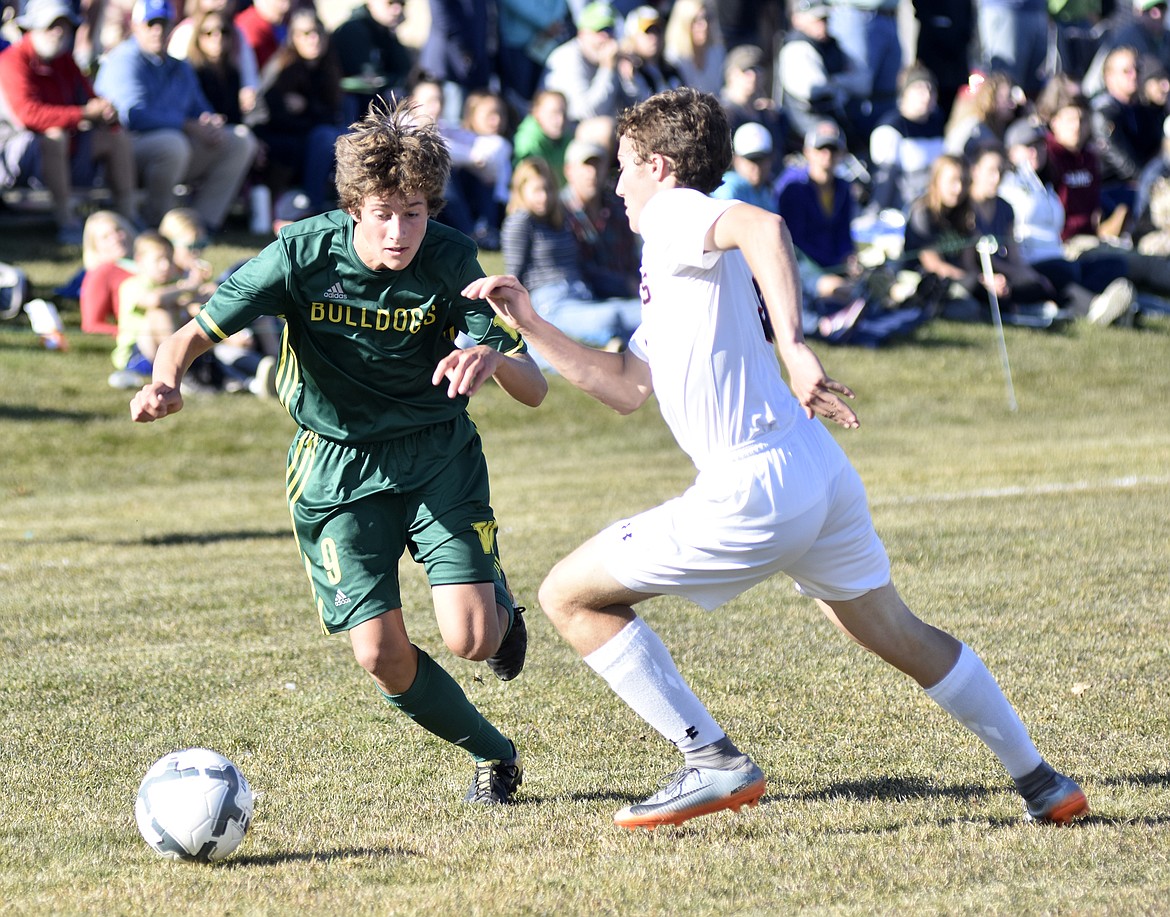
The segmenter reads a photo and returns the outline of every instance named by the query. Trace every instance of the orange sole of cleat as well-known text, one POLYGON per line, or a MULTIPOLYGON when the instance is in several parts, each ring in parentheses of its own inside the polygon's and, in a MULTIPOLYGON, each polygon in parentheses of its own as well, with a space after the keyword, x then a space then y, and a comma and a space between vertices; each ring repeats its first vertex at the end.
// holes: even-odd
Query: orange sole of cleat
POLYGON ((663 825, 680 825, 689 819, 729 809, 736 812, 740 811, 744 805, 751 807, 757 806, 766 789, 766 779, 762 779, 747 786, 730 797, 685 810, 646 816, 630 816, 620 820, 615 815, 615 825, 632 830, 643 828, 651 830, 663 825))
POLYGON ((1042 821, 1055 824, 1067 824, 1078 817, 1089 813, 1089 807, 1084 792, 1078 792, 1068 797, 1042 821))

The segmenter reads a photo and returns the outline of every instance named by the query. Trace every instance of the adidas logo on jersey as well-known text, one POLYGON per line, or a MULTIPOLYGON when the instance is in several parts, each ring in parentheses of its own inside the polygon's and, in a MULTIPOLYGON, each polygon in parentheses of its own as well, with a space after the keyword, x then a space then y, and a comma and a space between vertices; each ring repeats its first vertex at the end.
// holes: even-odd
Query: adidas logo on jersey
POLYGON ((346 596, 342 590, 338 589, 335 595, 334 600, 335 607, 340 607, 349 604, 352 600, 347 596, 346 596))
POLYGON ((323 298, 335 300, 345 300, 347 297, 339 280, 324 291, 323 298))

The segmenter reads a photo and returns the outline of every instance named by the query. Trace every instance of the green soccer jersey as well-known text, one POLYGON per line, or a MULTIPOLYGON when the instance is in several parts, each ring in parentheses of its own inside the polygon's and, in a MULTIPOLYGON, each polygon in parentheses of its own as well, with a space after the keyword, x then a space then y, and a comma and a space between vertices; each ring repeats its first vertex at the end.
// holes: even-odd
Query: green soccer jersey
POLYGON ((267 314, 285 318, 277 378, 279 398, 297 423, 337 442, 361 443, 385 441, 447 421, 465 412, 467 397, 448 398, 446 384, 432 386, 431 377, 439 360, 453 350, 456 331, 506 354, 527 351, 519 335, 497 319, 487 303, 462 298, 462 288, 484 275, 472 240, 432 220, 412 262, 404 271, 372 270, 359 259, 353 246, 354 220, 340 209, 295 223, 283 229, 275 241, 233 273, 220 287, 195 320, 216 343, 267 314))

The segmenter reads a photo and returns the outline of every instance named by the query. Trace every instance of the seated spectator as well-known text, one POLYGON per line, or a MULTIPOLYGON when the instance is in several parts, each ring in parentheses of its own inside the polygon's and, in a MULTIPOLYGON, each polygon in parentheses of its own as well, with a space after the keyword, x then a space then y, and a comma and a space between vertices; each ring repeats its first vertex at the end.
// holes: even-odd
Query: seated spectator
POLYGON ((263 70, 261 93, 263 116, 254 129, 265 150, 265 178, 274 199, 295 185, 306 192, 315 211, 330 209, 336 204, 331 174, 335 166, 334 147, 337 139, 344 131, 341 68, 331 48, 325 27, 310 6, 294 11, 289 20, 289 38, 263 70))
MULTIPOLYGON (((174 27, 168 40, 167 50, 172 57, 191 60, 189 52, 196 44, 200 31, 195 27, 196 17, 204 17, 205 24, 212 12, 219 16, 204 28, 208 30, 204 40, 198 42, 198 47, 207 49, 202 53, 210 60, 217 59, 216 35, 212 30, 216 25, 224 29, 223 37, 219 38, 220 46, 228 53, 231 64, 237 73, 240 85, 238 99, 241 116, 235 120, 240 121, 253 111, 259 89, 259 70, 254 51, 234 22, 237 0, 186 0, 185 15, 174 27)), ((212 95, 204 84, 205 94, 212 95)), ((197 71, 201 68, 196 64, 197 71)))
POLYGON ((560 91, 567 101, 569 119, 575 121, 598 115, 615 117, 626 105, 617 68, 619 46, 614 34, 616 18, 613 8, 603 0, 591 0, 577 16, 577 34, 551 52, 546 61, 540 87, 560 91))
POLYGON ((1166 31, 1167 0, 1116 0, 1113 11, 1107 19, 1097 24, 1094 30, 1100 37, 1096 51, 1081 81, 1081 91, 1090 98, 1102 91, 1104 63, 1110 52, 1119 47, 1134 48, 1139 60, 1153 59, 1170 71, 1170 34, 1166 31))
POLYGON ((1080 260, 1105 256, 1125 258, 1126 274, 1140 291, 1163 297, 1170 296, 1170 264, 1163 258, 1150 256, 1116 244, 1121 222, 1101 222, 1101 191, 1100 168, 1096 157, 1087 144, 1086 103, 1073 87, 1054 79, 1037 100, 1037 114, 1047 119, 1049 130, 1046 149, 1047 164, 1040 175, 1053 187, 1065 210, 1065 223, 1061 238, 1065 242, 1066 256, 1080 260))
POLYGON ((397 30, 404 19, 404 4, 399 0, 366 0, 354 7, 349 17, 334 28, 331 43, 345 79, 342 85, 345 91, 343 119, 346 124, 357 121, 363 116, 376 95, 402 94, 405 90, 413 63, 412 55, 397 37, 397 30))
POLYGON ((726 56, 726 47, 723 40, 713 2, 709 0, 676 0, 671 7, 664 34, 664 56, 679 73, 682 84, 706 92, 718 94, 723 84, 723 69, 726 56))
POLYGON ((1072 83, 1054 77, 1037 98, 1037 115, 1047 127, 1045 161, 1040 175, 1054 190, 1064 210, 1065 219, 1061 238, 1066 242, 1076 236, 1096 237, 1100 218, 1100 196, 1101 172, 1098 158, 1088 144, 1088 103, 1072 83))
POLYGON ((174 246, 158 232, 149 229, 137 237, 133 247, 134 271, 122 284, 119 291, 118 329, 112 359, 116 372, 109 380, 114 387, 131 387, 129 374, 150 375, 154 356, 160 343, 198 311, 215 289, 207 280, 184 276, 173 261, 174 246))
POLYGON ((509 198, 512 174, 513 146, 507 138, 506 112, 500 95, 484 90, 474 90, 467 95, 461 124, 456 126, 440 124, 441 131, 451 153, 452 181, 467 206, 472 224, 471 235, 481 247, 490 250, 499 250, 499 232, 503 209, 509 198))
POLYGON ((1003 143, 1005 129, 1016 119, 1019 103, 1023 100, 1022 91, 1013 85, 1009 76, 1001 71, 988 74, 972 73, 970 81, 970 89, 956 100, 944 132, 944 150, 956 156, 968 155, 977 148, 992 142, 1003 143))
POLYGON ((655 7, 643 5, 632 10, 626 17, 620 43, 621 51, 618 60, 618 69, 625 105, 632 105, 662 91, 679 87, 682 83, 679 73, 664 57, 663 33, 664 26, 662 17, 655 7))
POLYGON ((630 298, 639 296, 641 239, 630 228, 623 201, 614 192, 609 179, 612 153, 605 147, 582 140, 575 140, 569 144, 564 159, 565 184, 560 194, 566 224, 576 238, 580 265, 584 280, 592 293, 599 298, 630 298))
POLYGON ((836 174, 835 169, 844 148, 843 138, 837 125, 831 121, 821 121, 804 137, 804 163, 791 166, 782 173, 775 185, 776 207, 788 226, 794 245, 821 268, 840 273, 851 274, 856 272, 855 249, 851 229, 855 207, 853 190, 849 182, 836 174))
POLYGON ((79 296, 82 332, 93 334, 117 335, 119 305, 118 294, 121 283, 134 272, 131 249, 136 230, 126 218, 111 210, 100 210, 91 214, 85 221, 82 245, 83 273, 79 296))
MULTIPOLYGON (((517 276, 530 292, 533 306, 540 314, 570 336, 590 346, 616 349, 624 347, 641 320, 641 303, 639 298, 608 299, 599 297, 586 281, 578 253, 578 243, 566 222, 556 189, 556 183, 547 164, 537 158, 520 162, 514 172, 511 196, 501 234, 506 271, 517 276)), ((529 347, 537 363, 547 370, 549 364, 529 347)))
POLYGON ((926 191, 910 205, 905 234, 905 257, 908 264, 916 263, 923 275, 922 283, 938 287, 937 297, 943 316, 970 320, 979 316, 979 307, 973 295, 982 286, 974 250, 977 237, 968 203, 968 174, 965 159, 941 153, 931 166, 926 191))
MULTIPOLYGON (((172 244, 175 279, 197 289, 201 298, 210 298, 220 281, 212 280, 212 266, 202 258, 208 242, 207 233, 197 212, 190 208, 177 208, 164 215, 159 227, 159 235, 172 244)), ((265 316, 264 324, 247 328, 216 344, 211 353, 216 363, 215 372, 219 385, 229 392, 251 388, 265 354, 274 354, 278 351, 280 331, 274 321, 265 316)))
POLYGON ((50 193, 60 243, 81 244, 82 226, 72 199, 74 186, 93 184, 96 163, 104 165, 117 210, 132 221, 138 218, 135 181, 128 135, 119 128, 117 111, 108 99, 97 94, 75 62, 71 52, 78 18, 65 0, 30 0, 23 15, 16 20, 24 35, 18 43, 0 52, 0 118, 35 134, 39 155, 39 176, 50 193))
MULTIPOLYGON (((1015 239, 1014 214, 1010 205, 998 193, 1004 167, 1004 155, 999 145, 989 145, 978 149, 969 159, 968 216, 965 221, 975 236, 981 239, 990 237, 997 242, 997 250, 991 254, 992 282, 981 272, 980 284, 972 290, 981 301, 988 302, 987 291, 994 288, 1001 310, 1015 313, 1025 306, 1051 303, 1058 309, 1067 309, 1070 304, 1047 278, 1023 259, 1015 239)), ((960 252, 960 261, 971 271, 980 270, 980 262, 971 249, 960 252)))
POLYGON ((1126 259, 1119 256, 1070 259, 1066 258, 1061 239, 1064 219, 1062 205, 1054 190, 1039 178, 1046 154, 1045 130, 1039 123, 1030 119, 1021 119, 1009 127, 1006 133, 1009 167, 1000 184, 998 195, 1012 207, 1014 218, 1014 236, 1021 258, 1049 280, 1059 293, 1057 301, 1073 315, 1095 323, 1110 324, 1134 307, 1136 289, 1126 277, 1126 259))
POLYGON ((258 83, 248 87, 239 63, 238 44, 240 40, 227 10, 198 10, 194 15, 187 45, 180 59, 186 59, 195 71, 201 88, 213 111, 223 117, 227 123, 242 123, 256 114, 258 83))
POLYGON ((1142 102, 1139 96, 1139 85, 1136 54, 1132 48, 1118 46, 1106 56, 1102 73, 1104 90, 1090 99, 1090 131, 1094 150, 1101 162, 1101 191, 1102 217, 1106 219, 1119 207, 1125 207, 1124 215, 1132 211, 1135 198, 1135 186, 1142 169, 1158 153, 1158 136, 1143 128, 1142 102))
MULTIPOLYGON (((1138 113, 1140 125, 1139 132, 1144 137, 1160 135, 1163 120, 1170 108, 1170 71, 1159 62, 1150 58, 1139 58, 1139 104, 1138 113)), ((1170 43, 1170 34, 1166 38, 1170 43)))
POLYGON ((254 52, 258 68, 262 71, 271 58, 285 42, 287 38, 287 21, 293 0, 253 0, 250 4, 237 13, 234 21, 245 41, 254 52))
POLYGON ((256 155, 257 141, 247 126, 228 123, 212 109, 190 64, 167 55, 165 49, 171 23, 168 0, 138 0, 134 8, 132 35, 110 52, 98 74, 95 88, 116 106, 122 123, 131 134, 134 158, 147 197, 143 216, 152 226, 175 205, 175 186, 181 183, 194 188, 192 202, 211 231, 220 230, 256 155))
POLYGON ((1136 295, 1135 286, 1123 277, 1124 267, 1119 263, 1112 272, 1113 289, 1104 284, 1097 297, 1079 282, 1085 278, 1085 271, 1069 266, 1063 257, 1034 263, 1024 257, 1016 240, 1016 218, 1011 205, 998 194, 1004 168, 1004 155, 997 145, 981 147, 971 159, 971 183, 969 199, 975 232, 981 237, 992 236, 998 243, 998 249, 990 256, 1000 308, 1008 312, 1020 311, 1021 306, 1053 302, 1065 318, 1086 318, 1095 324, 1107 325, 1129 312, 1136 295))
POLYGON ((749 121, 763 124, 772 135, 774 149, 780 156, 786 148, 788 133, 784 116, 768 94, 763 76, 765 56, 761 48, 754 45, 741 45, 731 49, 727 55, 724 68, 724 82, 719 94, 720 101, 727 115, 732 133, 741 125, 749 121))
POLYGON ((1151 210, 1151 203, 1155 184, 1170 177, 1170 116, 1164 120, 1161 130, 1162 141, 1159 154, 1151 159, 1139 175, 1135 191, 1135 200, 1131 234, 1134 242, 1140 244, 1140 240, 1154 229, 1155 225, 1151 210))
POLYGON ((83 22, 78 31, 79 51, 75 50, 74 58, 91 79, 99 68, 107 53, 129 35, 131 26, 131 16, 134 0, 69 0, 82 17, 83 22))
POLYGON ((566 148, 573 138, 567 130, 567 104, 564 96, 560 91, 544 89, 538 91, 533 98, 530 111, 519 123, 513 137, 513 165, 529 157, 538 157, 546 161, 555 174, 560 174, 563 167, 566 148))
POLYGON ((787 33, 778 55, 775 94, 787 116, 789 125, 796 136, 803 137, 819 121, 828 117, 842 127, 849 137, 851 128, 847 109, 851 103, 865 97, 869 89, 869 74, 861 64, 849 57, 829 30, 830 5, 824 0, 794 0, 791 17, 792 30, 787 33))
MULTIPOLYGON (((436 219, 466 235, 474 237, 481 247, 499 249, 496 195, 498 176, 511 172, 511 144, 499 133, 478 133, 460 124, 450 124, 442 119, 443 100, 441 83, 423 76, 410 92, 415 117, 436 123, 452 159, 452 171, 444 194, 447 204, 436 219)), ((476 122, 484 126, 499 123, 503 113, 498 97, 488 92, 474 92, 468 97, 469 111, 482 108, 476 122)))
POLYGON ((605 116, 596 116, 577 123, 572 138, 599 146, 607 150, 611 164, 616 158, 617 137, 616 130, 616 119, 605 116))
POLYGON ((936 89, 934 79, 930 72, 919 66, 910 66, 900 73, 897 110, 884 118, 873 131, 870 140, 870 158, 873 174, 872 209, 894 208, 901 211, 924 194, 930 177, 932 165, 943 151, 944 143, 942 118, 936 103, 936 89))
POLYGON ((773 152, 771 133, 762 125, 755 122, 747 122, 739 127, 733 134, 731 169, 724 174, 722 184, 712 192, 712 197, 744 201, 776 213, 775 197, 771 187, 773 152))

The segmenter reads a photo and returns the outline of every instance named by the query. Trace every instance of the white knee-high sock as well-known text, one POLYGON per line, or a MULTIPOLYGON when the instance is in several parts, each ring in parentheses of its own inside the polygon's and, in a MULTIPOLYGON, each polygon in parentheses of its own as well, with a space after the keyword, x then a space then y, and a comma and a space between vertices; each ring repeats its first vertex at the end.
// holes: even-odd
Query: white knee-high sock
POLYGON ((995 680, 977 654, 963 643, 960 655, 950 672, 939 682, 925 691, 929 697, 982 740, 1000 760, 1013 779, 1026 776, 1042 762, 1042 758, 1030 738, 1024 725, 995 680))
POLYGON ((653 630, 640 617, 636 618, 609 641, 585 657, 584 661, 606 681, 614 692, 644 720, 685 754, 721 740, 725 734, 680 675, 668 650, 653 630))

